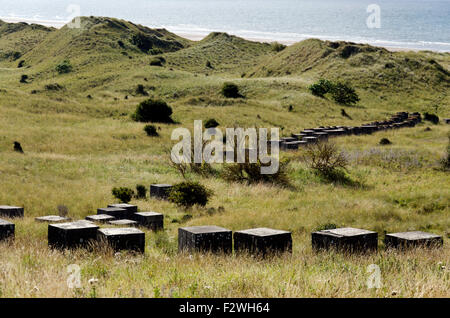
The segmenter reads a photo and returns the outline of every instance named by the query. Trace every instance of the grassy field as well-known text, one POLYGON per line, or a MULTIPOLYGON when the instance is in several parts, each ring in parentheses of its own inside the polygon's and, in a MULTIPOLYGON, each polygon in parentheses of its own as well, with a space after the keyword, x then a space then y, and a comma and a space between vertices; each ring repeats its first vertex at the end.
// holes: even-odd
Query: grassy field
MULTIPOLYGON (((67 206, 71 218, 80 219, 115 201, 110 190, 117 186, 134 187, 138 184, 175 183, 184 180, 170 165, 165 150, 175 143, 169 139, 173 129, 179 127, 193 128, 193 120, 215 118, 222 127, 280 127, 283 137, 310 127, 325 125, 354 125, 386 118, 398 111, 430 112, 450 119, 449 72, 450 54, 427 52, 391 52, 364 46, 344 59, 340 50, 349 44, 343 43, 335 50, 326 42, 310 39, 275 53, 269 44, 251 42, 222 34, 213 34, 198 43, 182 39, 163 30, 155 31, 114 19, 84 18, 82 29, 46 30, 48 36, 42 37, 43 30, 23 29, 4 38, 0 32, 0 50, 26 47, 16 61, 0 53, 0 101, 0 204, 24 206, 26 218, 16 221, 16 240, 12 243, 0 243, 0 297, 449 297, 450 177, 440 166, 439 160, 446 155, 450 125, 425 122, 413 128, 335 139, 350 161, 348 176, 357 184, 351 186, 323 181, 301 159, 302 151, 283 153, 281 157, 290 159, 289 170, 290 188, 277 185, 228 183, 219 177, 190 176, 214 191, 214 196, 205 208, 182 209, 169 202, 150 199, 132 201, 142 211, 157 211, 165 214, 165 231, 160 233, 146 232, 146 254, 140 256, 124 253, 116 254, 104 247, 91 252, 81 250, 61 252, 50 250, 47 245, 47 225, 34 222, 34 217, 58 213, 58 206, 67 206), (279 258, 261 260, 246 256, 185 255, 177 254, 177 227, 193 225, 216 225, 236 230, 258 227, 268 227, 293 231, 293 253, 279 258), (311 250, 310 232, 330 223, 340 226, 363 228, 379 232, 380 248, 377 254, 352 256, 330 252, 316 253, 311 250), (437 250, 385 251, 383 245, 384 233, 421 229, 444 236, 444 248, 437 250), (148 137, 143 130, 144 124, 131 121, 130 116, 137 104, 150 97, 162 98, 173 108, 175 124, 158 124, 160 137, 148 137), (354 86, 362 100, 355 106, 343 106, 311 95, 306 87, 321 77, 346 80, 354 86), (153 56, 142 52, 128 40, 137 32, 147 33, 166 61, 162 67, 148 65, 153 56), (81 267, 82 288, 69 289, 67 268, 71 263, 81 267), (223 82, 236 82, 245 98, 225 99, 220 93, 223 82), (382 285, 380 289, 367 289, 370 263, 381 268, 382 285), (66 59, 71 61, 73 72, 58 75, 54 66, 66 59), (21 142, 25 154, 13 152, 13 141, 21 142), (142 84, 150 96, 135 94, 137 84, 142 84), (379 146, 379 140, 385 136, 393 145, 379 146), (60 84, 60 90, 48 90, 45 85, 60 84), (28 75, 27 83, 19 83, 22 74, 28 75), (345 109, 352 119, 341 116, 341 109, 345 109), (16 68, 20 59, 25 61, 23 68, 16 68)), ((16 29, 0 23, 0 29, 16 29)))

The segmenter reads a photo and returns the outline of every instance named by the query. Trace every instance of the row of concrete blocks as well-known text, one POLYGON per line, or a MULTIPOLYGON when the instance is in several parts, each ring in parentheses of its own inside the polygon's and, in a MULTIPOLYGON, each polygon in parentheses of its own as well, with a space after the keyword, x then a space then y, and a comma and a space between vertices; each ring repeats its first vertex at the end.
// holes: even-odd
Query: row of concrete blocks
POLYGON ((405 127, 413 127, 422 120, 419 113, 410 114, 406 112, 400 112, 392 116, 389 120, 378 122, 378 121, 356 127, 338 126, 330 126, 326 127, 322 126, 317 128, 305 129, 298 134, 294 134, 290 137, 282 137, 279 141, 272 141, 272 143, 277 142, 279 145, 280 149, 287 150, 296 150, 300 147, 326 140, 330 137, 371 134, 377 131, 402 128, 405 127))
MULTIPOLYGON (((333 249, 346 252, 372 252, 378 250, 378 233, 371 231, 361 229, 349 228, 341 228, 337 229, 325 230, 312 233, 312 246, 314 250, 326 250, 333 249)), ((292 251, 292 238, 290 232, 264 228, 258 228, 235 232, 233 236, 235 252, 245 252, 264 256, 270 254, 276 254, 292 251)), ((215 226, 196 226, 198 227, 180 228, 178 237, 179 251, 194 251, 231 253, 232 249, 232 231, 215 226)), ((439 247, 443 245, 443 237, 434 234, 417 231, 409 232, 386 234, 385 239, 385 248, 434 247, 439 247)))
MULTIPOLYGON (((263 256, 270 254, 278 254, 286 252, 292 252, 292 237, 290 232, 265 228, 259 228, 240 231, 235 232, 232 240, 232 231, 227 229, 215 226, 196 226, 178 229, 178 244, 179 252, 207 252, 228 254, 232 252, 232 242, 234 238, 234 249, 236 253, 243 252, 263 256)), ((145 233, 138 229, 132 227, 128 228, 101 228, 92 222, 83 220, 74 222, 48 225, 48 243, 50 247, 60 249, 86 247, 91 246, 92 242, 97 241, 106 242, 115 250, 130 250, 143 253, 145 249, 145 233)), ((324 230, 312 233, 312 246, 314 250, 327 250, 332 249, 348 252, 372 252, 378 249, 378 233, 361 229, 347 228, 324 230)), ((434 247, 441 247, 443 243, 443 237, 434 234, 417 231, 386 234, 385 239, 385 248, 434 247)), ((0 240, 14 238, 15 227, 13 223, 0 219, 0 240)))

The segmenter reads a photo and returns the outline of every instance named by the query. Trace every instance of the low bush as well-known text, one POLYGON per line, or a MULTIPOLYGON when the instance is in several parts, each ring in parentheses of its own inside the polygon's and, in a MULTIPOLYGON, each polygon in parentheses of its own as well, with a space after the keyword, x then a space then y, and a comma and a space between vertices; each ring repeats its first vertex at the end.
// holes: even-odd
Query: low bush
POLYGON ((277 42, 273 42, 272 44, 271 42, 271 47, 272 51, 276 52, 280 52, 284 50, 287 46, 283 44, 281 44, 277 42))
POLYGON ((116 188, 116 187, 112 189, 112 193, 114 197, 121 201, 123 203, 129 203, 134 195, 134 191, 132 189, 124 187, 122 187, 116 188))
POLYGON ((172 202, 176 204, 187 208, 191 207, 195 205, 205 206, 208 202, 213 193, 212 191, 208 189, 204 186, 197 182, 186 181, 174 185, 169 194, 168 199, 172 202))
POLYGON ((20 83, 27 83, 28 77, 28 75, 21 75, 20 83))
POLYGON ((156 57, 150 60, 150 66, 160 66, 160 67, 164 65, 166 61, 163 57, 156 57))
POLYGON ((147 188, 143 185, 138 184, 137 186, 136 184, 136 198, 140 199, 144 199, 146 198, 147 188))
POLYGON ((244 97, 240 94, 239 90, 239 88, 236 84, 230 83, 224 83, 224 84, 221 91, 222 95, 227 98, 237 98, 244 97))
POLYGON ((135 91, 136 95, 148 96, 149 95, 145 89, 144 85, 140 84, 137 85, 139 86, 137 86, 135 91))
POLYGON ((331 95, 332 97, 337 103, 345 105, 349 105, 357 103, 360 99, 355 90, 351 87, 349 85, 338 82, 338 83, 334 84, 333 88, 331 91, 331 95))
POLYGON ((213 118, 208 120, 207 120, 204 125, 206 129, 211 128, 215 128, 219 126, 220 125, 219 122, 218 122, 213 118))
POLYGON ((151 122, 172 123, 173 121, 171 117, 172 113, 172 109, 165 101, 152 99, 148 99, 140 103, 137 107, 135 113, 132 114, 132 119, 139 122, 151 122))
POLYGON ((226 181, 237 182, 243 182, 248 184, 259 183, 269 183, 281 185, 289 185, 288 160, 280 161, 279 165, 279 169, 273 174, 261 174, 261 168, 267 166, 259 161, 259 160, 255 163, 237 163, 225 164, 222 172, 222 176, 226 181))
POLYGON ((57 83, 52 83, 54 84, 49 84, 45 85, 45 89, 51 91, 58 91, 63 89, 65 88, 57 83))
POLYGON ((146 131, 147 136, 154 137, 160 136, 159 135, 155 126, 153 125, 146 125, 144 128, 145 133, 146 131))
POLYGON ((153 44, 151 38, 142 33, 138 33, 132 36, 130 42, 134 45, 138 47, 142 52, 147 53, 148 53, 151 48, 152 50, 153 44))
POLYGON ((315 144, 309 145, 306 149, 304 156, 305 160, 311 168, 321 175, 330 178, 341 175, 338 173, 340 169, 346 170, 348 163, 347 159, 342 152, 339 151, 336 145, 330 142, 320 142, 315 144))
POLYGON ((324 79, 319 79, 319 81, 318 82, 313 84, 308 87, 309 91, 315 96, 321 97, 325 97, 325 93, 326 94, 332 91, 334 85, 331 81, 324 79))
POLYGON ((389 140, 390 139, 385 138, 382 138, 379 143, 381 144, 379 145, 389 145, 393 143, 389 140))
POLYGON ((56 67, 56 71, 60 74, 70 73, 73 69, 73 68, 69 60, 64 60, 64 61, 57 65, 56 67))

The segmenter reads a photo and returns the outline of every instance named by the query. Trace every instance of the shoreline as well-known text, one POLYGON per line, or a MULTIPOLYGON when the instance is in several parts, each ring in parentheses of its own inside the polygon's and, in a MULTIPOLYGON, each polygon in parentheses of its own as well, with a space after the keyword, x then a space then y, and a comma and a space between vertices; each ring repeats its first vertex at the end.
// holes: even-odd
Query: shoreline
MULTIPOLYGON (((331 40, 317 36, 306 37, 296 40, 280 39, 254 36, 245 36, 233 33, 232 31, 217 31, 219 32, 223 32, 243 38, 250 41, 271 43, 276 42, 289 46, 307 39, 316 38, 325 41, 341 41, 352 42, 360 44, 366 44, 377 47, 381 47, 393 52, 411 52, 430 51, 434 53, 450 53, 450 51, 430 49, 425 47, 423 48, 415 48, 380 45, 375 43, 367 42, 361 42, 342 39, 335 39, 331 40)), ((44 25, 48 27, 61 28, 68 23, 68 21, 32 19, 9 17, 0 17, 0 20, 9 23, 23 23, 44 25)), ((200 41, 214 31, 206 31, 198 33, 181 30, 175 30, 169 27, 158 27, 141 24, 150 28, 165 28, 169 31, 181 37, 194 41, 200 41)))

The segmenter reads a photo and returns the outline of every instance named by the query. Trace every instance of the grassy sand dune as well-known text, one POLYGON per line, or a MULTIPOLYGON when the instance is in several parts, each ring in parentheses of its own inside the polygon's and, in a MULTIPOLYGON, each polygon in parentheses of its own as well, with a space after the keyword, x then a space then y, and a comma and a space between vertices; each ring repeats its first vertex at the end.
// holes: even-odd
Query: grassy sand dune
MULTIPOLYGON (((348 175, 354 185, 325 182, 300 159, 303 151, 283 153, 281 157, 291 159, 289 176, 292 187, 264 184, 247 185, 227 182, 218 177, 190 176, 215 191, 206 208, 182 209, 168 202, 150 199, 131 201, 143 211, 157 211, 165 214, 165 233, 146 232, 147 243, 145 255, 117 254, 103 247, 93 251, 53 251, 47 248, 47 225, 34 223, 34 217, 58 213, 58 205, 67 206, 70 218, 81 219, 113 201, 111 189, 116 186, 134 187, 139 184, 182 182, 182 177, 170 166, 165 152, 174 142, 170 140, 172 129, 179 127, 193 128, 193 120, 215 118, 221 127, 280 127, 283 137, 319 125, 356 125, 386 118, 400 110, 437 113, 441 118, 450 117, 449 78, 449 55, 429 52, 391 52, 363 45, 347 58, 339 57, 346 43, 333 50, 326 41, 308 40, 275 53, 269 44, 252 42, 221 34, 213 34, 199 43, 185 40, 164 30, 150 30, 125 21, 107 18, 84 18, 82 30, 63 29, 52 31, 22 56, 26 67, 17 69, 18 60, 0 59, 0 204, 25 206, 25 219, 16 221, 16 240, 12 244, 0 243, 0 297, 354 297, 449 297, 449 267, 450 189, 448 172, 441 171, 439 161, 446 153, 450 125, 422 122, 417 127, 335 139, 350 161, 348 175), (293 255, 263 261, 247 256, 183 255, 177 253, 177 227, 213 224, 235 230, 264 226, 293 231, 293 255), (348 256, 335 253, 313 253, 309 233, 329 223, 374 230, 380 234, 380 251, 374 255, 348 256), (385 252, 382 240, 385 232, 421 230, 444 236, 444 248, 433 251, 420 249, 407 252, 385 252), (130 117, 137 104, 150 97, 162 98, 173 108, 175 124, 155 124, 161 137, 149 138, 143 130, 145 124, 133 122, 130 117), (349 107, 310 94, 307 87, 321 77, 348 80, 362 99, 357 105, 349 107), (142 52, 130 39, 143 32, 160 51, 154 55, 142 52), (372 263, 381 267, 382 289, 368 289, 366 283, 370 275, 366 269, 372 263), (81 267, 82 289, 69 289, 67 267, 72 263, 81 267), (220 93, 223 82, 237 83, 245 98, 227 100, 220 93), (69 74, 58 74, 55 65, 68 58, 74 69, 69 74), (25 154, 13 152, 13 141, 21 141, 25 154), (150 66, 150 60, 164 57, 163 66, 150 66), (379 140, 387 137, 393 145, 381 146, 379 140), (149 96, 135 93, 140 83, 149 96), (30 76, 26 83, 19 83, 22 73, 30 76), (344 108, 351 118, 341 116, 344 108)), ((6 43, 0 32, 0 49, 6 43)))

